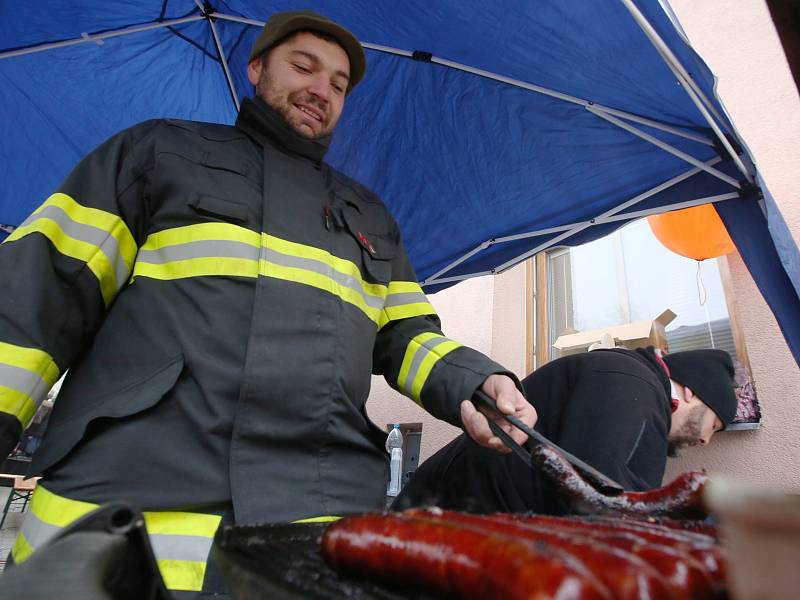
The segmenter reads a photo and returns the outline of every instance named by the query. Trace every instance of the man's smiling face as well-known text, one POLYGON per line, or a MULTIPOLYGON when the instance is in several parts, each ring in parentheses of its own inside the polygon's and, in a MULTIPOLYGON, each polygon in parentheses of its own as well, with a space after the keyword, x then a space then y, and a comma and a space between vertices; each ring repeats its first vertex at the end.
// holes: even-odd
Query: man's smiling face
POLYGON ((271 49, 264 57, 253 60, 248 66, 248 78, 256 87, 256 94, 281 114, 286 121, 300 134, 313 140, 331 134, 341 114, 349 81, 349 60, 347 54, 338 44, 308 32, 298 32, 271 49))

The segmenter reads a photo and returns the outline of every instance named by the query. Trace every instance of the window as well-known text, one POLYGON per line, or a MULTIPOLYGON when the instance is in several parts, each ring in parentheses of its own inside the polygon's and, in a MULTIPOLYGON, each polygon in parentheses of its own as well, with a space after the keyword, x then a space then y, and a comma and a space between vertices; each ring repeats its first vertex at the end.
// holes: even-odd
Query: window
POLYGON ((713 259, 700 262, 682 257, 664 248, 652 234, 645 219, 627 225, 608 236, 577 247, 555 249, 539 255, 531 263, 529 273, 530 293, 528 371, 560 355, 553 344, 560 335, 652 320, 668 308, 678 316, 666 326, 666 342, 670 352, 701 348, 720 348, 730 353, 737 368, 737 393, 741 401, 735 423, 741 424, 736 428, 749 428, 760 422, 760 414, 743 339, 738 329, 733 308, 727 291, 729 278, 726 258, 713 259))

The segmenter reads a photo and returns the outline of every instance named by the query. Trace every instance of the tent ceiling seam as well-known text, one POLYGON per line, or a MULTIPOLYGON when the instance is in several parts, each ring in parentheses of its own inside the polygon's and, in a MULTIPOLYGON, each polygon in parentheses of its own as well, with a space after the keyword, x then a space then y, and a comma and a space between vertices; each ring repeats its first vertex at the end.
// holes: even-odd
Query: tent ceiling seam
POLYGON ((110 38, 133 34, 198 21, 206 18, 201 15, 193 15, 191 16, 168 20, 146 25, 138 25, 118 30, 101 33, 82 33, 81 37, 55 42, 40 44, 15 50, 0 52, 0 59, 4 59, 56 49, 89 42, 93 42, 97 43, 110 38))
MULTIPOLYGON (((630 207, 700 173, 703 169, 699 167, 694 167, 620 204, 592 219, 572 225, 566 232, 548 241, 544 247, 548 247, 593 225, 608 222, 609 218, 620 213, 630 207)), ((458 259, 432 275, 421 284, 426 285, 437 282, 443 282, 443 279, 438 279, 439 276, 451 270, 469 258, 484 249, 497 243, 503 243, 529 237, 537 237, 544 234, 548 230, 542 230, 500 238, 493 238, 480 244, 458 259)), ((710 166, 722 161, 718 156, 707 161, 704 166, 710 166)), ((536 247, 532 251, 528 251, 522 260, 542 250, 542 247, 536 247)), ((507 268, 508 263, 504 263, 494 270, 507 268)), ((661 212, 668 211, 669 207, 658 207, 661 212)))
MULTIPOLYGON (((639 195, 617 207, 604 213, 597 217, 581 224, 577 227, 562 234, 529 251, 512 260, 495 267, 493 271, 499 273, 530 256, 532 256, 540 251, 580 232, 594 225, 607 223, 610 217, 616 215, 626 208, 642 201, 674 185, 677 181, 672 180, 639 195)), ((672 209, 668 206, 666 207, 659 207, 654 213, 666 212, 672 209)), ((706 200, 700 203, 708 203, 708 200, 706 200)))
POLYGON ((667 132, 679 137, 682 137, 691 140, 713 147, 716 145, 711 138, 673 127, 666 124, 612 108, 597 104, 591 104, 597 109, 602 111, 625 119, 634 122, 667 132))
MULTIPOLYGON (((635 122, 639 122, 675 135, 713 146, 713 142, 710 138, 691 132, 651 119, 630 113, 629 112, 595 103, 591 101, 544 87, 494 73, 438 57, 432 55, 430 62, 493 80, 580 106, 586 107, 595 106, 604 110, 635 122)), ((407 56, 412 57, 413 53, 402 53, 407 56)))
POLYGON ((630 125, 593 106, 587 106, 586 109, 593 114, 619 127, 693 165, 704 170, 710 174, 736 188, 741 188, 740 182, 726 174, 705 164, 700 160, 630 125))
MULTIPOLYGON (((520 234, 494 238, 496 244, 515 241, 571 229, 579 226, 584 222, 578 222, 520 234)), ((602 224, 607 222, 611 222, 631 217, 635 215, 640 216, 641 211, 634 213, 623 213, 621 212, 641 201, 638 196, 633 199, 627 201, 618 207, 618 212, 607 217, 597 217, 594 224, 602 224)), ((692 170, 669 181, 674 185, 691 177, 701 172, 700 168, 692 170)), ((671 204, 669 210, 676 210, 677 204, 671 204)), ((654 210, 663 211, 663 208, 659 207, 654 210)), ((666 186, 658 191, 662 191, 670 186, 666 186)), ((738 192, 732 192, 733 195, 738 196, 738 192)), ((722 160, 717 158, 717 161, 722 160)))
MULTIPOLYGON (((735 192, 677 203, 672 205, 609 217, 604 223, 614 222, 622 220, 629 220, 673 210, 677 210, 710 203, 722 202, 733 199, 740 198, 739 194, 735 192)), ((522 262, 531 256, 530 252, 526 252, 496 268, 490 270, 441 278, 434 280, 428 279, 421 283, 422 287, 459 281, 487 275, 495 275, 500 274, 522 262)), ((554 246, 558 243, 551 240, 537 248, 535 254, 554 246)), ((598 222, 594 224, 602 224, 598 222)))
MULTIPOLYGON (((607 217, 590 220, 590 226, 598 225, 625 220, 632 220, 646 216, 687 208, 700 205, 740 198, 737 192, 730 193, 681 202, 666 206, 628 213, 611 215, 607 217)), ((493 269, 493 274, 499 274, 505 271, 533 255, 556 244, 566 238, 588 228, 584 223, 574 231, 570 231, 567 235, 558 240, 554 239, 544 243, 532 251, 528 251, 493 269)))
MULTIPOLYGON (((715 145, 711 138, 651 119, 614 108, 594 103, 588 100, 580 98, 554 90, 473 67, 446 59, 430 55, 428 62, 489 79, 581 106, 594 105, 611 114, 661 130, 671 134, 711 146, 715 145)), ((368 42, 359 42, 364 48, 385 53, 414 59, 415 52, 368 42)), ((222 13, 215 12, 210 15, 217 18, 254 26, 263 26, 266 22, 222 13)))
MULTIPOLYGON (((199 0, 194 1, 202 14, 147 25, 135 26, 112 32, 102 33, 82 33, 81 37, 7 52, 0 52, 0 59, 7 58, 89 42, 101 43, 104 39, 137 33, 206 19, 211 29, 234 104, 239 109, 238 97, 213 19, 227 20, 253 26, 263 26, 266 22, 208 10, 199 0)), ((709 138, 661 122, 603 105, 554 90, 438 57, 432 56, 429 62, 469 73, 584 107, 593 106, 605 112, 679 136, 709 145, 715 145, 709 138)), ((413 58, 413 52, 366 42, 361 42, 362 47, 383 52, 413 58)), ((726 138, 722 143, 728 145, 726 138)), ((733 153, 734 158, 739 158, 733 153)))
POLYGON ((266 23, 266 21, 251 19, 245 17, 241 17, 237 15, 231 15, 214 11, 208 14, 212 17, 216 19, 226 20, 259 27, 263 27, 266 23))

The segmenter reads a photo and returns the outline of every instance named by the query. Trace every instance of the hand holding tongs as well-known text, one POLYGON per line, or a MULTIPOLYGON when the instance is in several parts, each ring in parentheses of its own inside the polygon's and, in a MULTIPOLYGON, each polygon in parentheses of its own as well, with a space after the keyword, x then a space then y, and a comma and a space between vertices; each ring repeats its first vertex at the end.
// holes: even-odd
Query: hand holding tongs
MULTIPOLYGON (((542 444, 547 445, 556 450, 585 477, 588 482, 599 491, 607 495, 617 495, 625 491, 618 483, 611 479, 577 457, 561 448, 541 434, 523 423, 516 417, 502 413, 498 410, 495 400, 478 388, 472 398, 484 406, 489 408, 529 436, 529 440, 542 444)), ((503 442, 509 448, 531 468, 534 469, 530 454, 496 423, 492 419, 487 419, 491 429, 503 442)))

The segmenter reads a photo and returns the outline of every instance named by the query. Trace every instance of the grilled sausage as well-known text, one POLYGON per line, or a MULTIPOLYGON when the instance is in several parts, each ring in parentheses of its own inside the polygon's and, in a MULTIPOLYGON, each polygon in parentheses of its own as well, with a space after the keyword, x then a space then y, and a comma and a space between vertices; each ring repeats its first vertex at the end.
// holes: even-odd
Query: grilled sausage
POLYGON ((666 545, 682 549, 688 554, 702 563, 714 582, 724 582, 726 576, 727 558, 723 550, 714 539, 708 536, 694 532, 682 531, 629 519, 620 519, 590 518, 589 522, 611 532, 622 532, 636 535, 651 543, 666 545))
POLYGON ((321 548, 324 559, 335 567, 383 580, 408 585, 411 581, 439 593, 469 599, 502 598, 513 600, 542 600, 554 598, 566 600, 609 600, 613 597, 582 563, 567 553, 544 543, 534 543, 458 524, 396 514, 369 514, 342 519, 332 524, 322 536, 321 548))
POLYGON ((682 524, 696 523, 695 521, 685 520, 662 519, 617 518, 605 516, 589 516, 584 518, 587 522, 603 524, 619 529, 624 529, 636 532, 642 532, 664 537, 665 539, 700 547, 716 547, 718 543, 716 528, 711 525, 706 525, 701 528, 688 528, 682 524))
POLYGON ((712 538, 715 542, 719 540, 719 531, 717 526, 711 523, 705 521, 689 519, 677 519, 662 517, 634 517, 631 519, 638 523, 642 523, 675 530, 704 535, 712 538))
POLYGON ((500 533, 516 538, 545 543, 568 552, 580 560, 612 592, 617 600, 657 600, 661 599, 690 600, 697 598, 690 590, 684 587, 670 589, 665 579, 650 565, 630 552, 582 537, 578 533, 543 527, 491 516, 483 516, 437 509, 425 510, 411 509, 404 514, 426 515, 435 520, 451 523, 461 523, 494 533, 500 533))
POLYGON ((591 520, 536 515, 502 514, 497 517, 563 531, 573 531, 587 537, 630 552, 647 562, 666 578, 672 587, 687 587, 696 598, 710 598, 725 588, 725 555, 718 546, 706 544, 692 545, 678 539, 653 532, 637 532, 632 529, 625 529, 626 520, 617 519, 606 522, 598 522, 591 520))
POLYGON ((698 519, 705 518, 707 513, 702 501, 702 490, 708 479, 705 474, 696 472, 684 473, 667 486, 644 492, 625 492, 616 496, 607 496, 599 492, 583 479, 559 452, 546 445, 537 445, 531 452, 532 461, 555 485, 556 492, 569 506, 572 511, 578 514, 601 514, 643 516, 657 516, 698 519))

